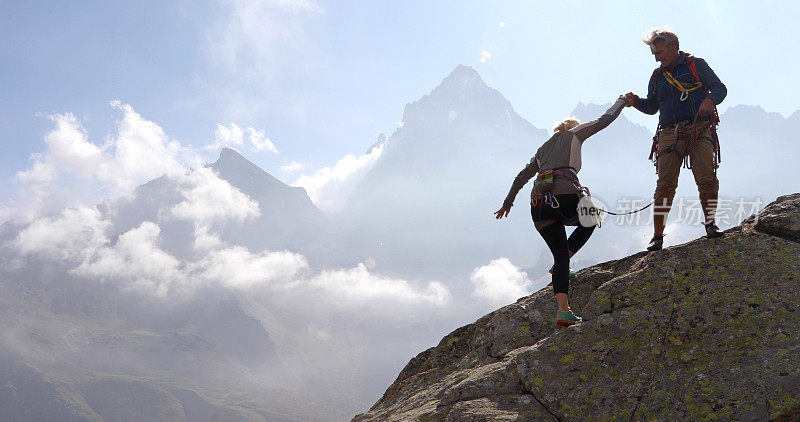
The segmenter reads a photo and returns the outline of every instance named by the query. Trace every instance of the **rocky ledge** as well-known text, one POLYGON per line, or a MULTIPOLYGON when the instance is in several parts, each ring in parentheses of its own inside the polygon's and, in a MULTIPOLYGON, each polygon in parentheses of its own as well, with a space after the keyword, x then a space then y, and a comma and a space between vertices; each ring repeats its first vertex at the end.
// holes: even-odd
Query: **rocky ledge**
POLYGON ((585 322, 563 330, 552 323, 556 310, 550 287, 517 301, 447 335, 438 345, 413 357, 379 401, 368 412, 355 416, 354 422, 373 421, 680 420, 800 420, 800 242, 800 193, 781 197, 756 216, 729 230, 723 239, 700 239, 652 253, 642 253, 582 270, 571 287, 571 302, 585 322))

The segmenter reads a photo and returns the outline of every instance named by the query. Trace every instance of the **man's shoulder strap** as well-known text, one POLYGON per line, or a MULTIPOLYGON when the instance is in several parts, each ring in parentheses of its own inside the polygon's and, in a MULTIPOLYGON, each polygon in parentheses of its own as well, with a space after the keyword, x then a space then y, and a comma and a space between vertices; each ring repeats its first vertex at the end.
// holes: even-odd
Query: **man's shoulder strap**
POLYGON ((701 82, 697 69, 696 65, 695 58, 692 54, 687 53, 683 53, 686 55, 686 59, 688 67, 691 73, 693 78, 693 82, 701 82))

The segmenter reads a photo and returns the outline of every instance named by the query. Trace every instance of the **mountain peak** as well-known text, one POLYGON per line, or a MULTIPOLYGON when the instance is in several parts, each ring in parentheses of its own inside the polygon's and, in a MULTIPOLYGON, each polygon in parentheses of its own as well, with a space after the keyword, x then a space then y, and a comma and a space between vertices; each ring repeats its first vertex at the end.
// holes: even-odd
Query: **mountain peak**
POLYGON ((218 160, 212 164, 208 166, 219 174, 223 179, 227 180, 246 192, 259 192, 265 189, 272 192, 297 191, 302 191, 305 196, 305 190, 301 188, 292 188, 268 173, 233 149, 225 147, 221 151, 218 160))
POLYGON ((433 94, 438 91, 445 90, 449 91, 456 90, 459 94, 463 94, 468 91, 478 89, 484 89, 488 88, 478 72, 471 67, 464 65, 458 65, 442 82, 432 93, 433 94))
POLYGON ((471 67, 459 64, 436 88, 416 102, 407 104, 403 116, 403 124, 426 122, 423 126, 433 122, 458 122, 468 117, 484 121, 495 121, 507 126, 511 116, 518 117, 512 110, 509 102, 497 91, 486 85, 477 71, 471 67))
POLYGON ((481 77, 479 73, 473 68, 469 66, 459 64, 456 67, 445 80, 471 81, 475 81, 477 80, 483 82, 481 77))
POLYGON ((282 183, 267 173, 262 169, 247 159, 238 152, 233 149, 224 146, 221 151, 217 161, 210 165, 211 168, 219 172, 223 169, 232 169, 234 168, 247 169, 247 171, 262 175, 268 176, 268 179, 278 183, 282 183))
POLYGON ((220 152, 218 160, 222 160, 227 161, 232 160, 241 161, 245 161, 249 163, 249 160, 243 157, 240 153, 233 149, 228 147, 223 147, 220 152))

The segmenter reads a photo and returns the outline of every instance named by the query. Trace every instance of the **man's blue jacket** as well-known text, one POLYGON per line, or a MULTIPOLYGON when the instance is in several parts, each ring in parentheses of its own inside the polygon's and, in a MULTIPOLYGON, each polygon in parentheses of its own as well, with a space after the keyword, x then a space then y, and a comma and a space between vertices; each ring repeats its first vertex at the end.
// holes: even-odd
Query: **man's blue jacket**
MULTIPOLYGON (((654 72, 648 84, 648 94, 646 98, 637 98, 634 103, 634 107, 643 112, 651 115, 659 111, 659 122, 662 127, 687 120, 694 120, 701 103, 707 96, 713 100, 716 105, 720 104, 727 95, 727 88, 703 59, 694 57, 695 66, 703 86, 699 89, 689 93, 689 97, 684 101, 680 101, 681 93, 678 89, 668 83, 661 68, 654 72), (711 91, 707 94, 707 90, 711 91)), ((681 51, 680 55, 671 72, 673 76, 677 81, 688 84, 694 81, 688 65, 687 54, 681 51)))

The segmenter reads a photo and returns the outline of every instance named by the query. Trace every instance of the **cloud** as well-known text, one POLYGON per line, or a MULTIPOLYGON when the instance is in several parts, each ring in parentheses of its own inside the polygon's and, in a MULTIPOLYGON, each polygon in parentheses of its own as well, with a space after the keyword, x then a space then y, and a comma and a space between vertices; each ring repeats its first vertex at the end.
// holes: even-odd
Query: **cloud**
POLYGON ((1 204, 0 205, 0 225, 1 225, 17 213, 17 209, 12 207, 8 207, 1 204))
POLYGON ((35 221, 19 233, 16 240, 16 246, 23 255, 37 254, 56 259, 84 259, 92 252, 107 242, 106 231, 110 227, 111 223, 102 219, 100 213, 97 208, 82 207, 64 209, 58 216, 51 218, 42 218, 35 221))
POLYGON ((44 153, 32 155, 33 163, 29 169, 17 173, 16 180, 23 185, 16 205, 18 218, 27 222, 33 221, 40 214, 57 210, 70 205, 92 204, 104 199, 129 193, 136 186, 164 174, 178 174, 183 172, 187 166, 198 165, 202 162, 199 156, 175 141, 171 141, 157 124, 143 118, 131 106, 115 101, 110 105, 124 114, 117 124, 117 133, 100 146, 89 141, 87 132, 71 113, 50 115, 55 127, 43 137, 47 146, 44 153))
POLYGON ((20 235, 17 244, 23 254, 39 254, 54 258, 76 260, 71 274, 114 284, 122 288, 162 296, 185 292, 207 285, 219 285, 237 290, 269 292, 269 296, 284 298, 283 303, 303 301, 312 305, 315 314, 335 311, 347 315, 361 314, 378 319, 416 319, 423 309, 442 309, 451 303, 451 295, 447 287, 435 281, 418 286, 404 280, 371 273, 363 263, 349 269, 325 270, 314 274, 303 255, 287 251, 264 251, 255 253, 242 246, 224 246, 217 237, 202 230, 195 235, 203 236, 207 246, 196 260, 183 261, 169 254, 160 247, 161 228, 155 222, 147 222, 119 236, 115 243, 104 235, 111 223, 100 219, 97 209, 66 210, 59 219, 39 219, 20 235))
POLYGON ((371 273, 364 264, 359 263, 356 267, 344 270, 325 270, 308 282, 310 286, 321 289, 332 304, 356 308, 368 305, 393 308, 410 306, 441 307, 446 306, 451 300, 449 290, 442 284, 438 282, 429 282, 422 288, 415 287, 405 280, 386 277, 371 273))
POLYGON ((291 162, 281 167, 281 170, 285 172, 292 172, 304 169, 306 166, 303 164, 296 161, 291 161, 291 162))
POLYGON ((388 309, 393 309, 392 318, 413 316, 420 308, 443 308, 451 302, 450 292, 443 284, 433 281, 418 287, 405 280, 388 277, 370 272, 364 263, 349 269, 324 270, 316 274, 312 272, 307 260, 303 255, 287 251, 263 251, 257 254, 241 246, 219 247, 220 241, 200 259, 189 265, 192 279, 225 286, 239 290, 270 292, 270 296, 286 298, 282 302, 304 301, 318 312, 329 312, 334 310, 345 313, 362 313, 369 309, 374 317, 386 316, 388 309))
POLYGON ((273 153, 278 153, 276 148, 269 138, 266 138, 263 131, 256 131, 254 128, 250 127, 247 129, 248 133, 248 137, 254 151, 261 151, 266 150, 273 153))
POLYGON ((212 251, 194 266, 195 271, 202 275, 203 279, 233 288, 244 289, 256 287, 263 287, 280 288, 287 285, 287 281, 308 270, 309 266, 304 256, 287 251, 267 251, 257 254, 252 253, 242 246, 236 246, 212 251), (284 284, 276 283, 283 280, 284 284))
POLYGON ((253 121, 266 113, 307 122, 312 101, 305 91, 296 89, 303 81, 329 67, 325 56, 321 54, 317 45, 318 34, 325 31, 324 11, 316 0, 219 0, 215 2, 213 15, 197 16, 199 27, 204 28, 204 42, 201 47, 208 66, 198 74, 197 84, 204 93, 195 106, 205 111, 214 110, 227 120, 253 121))
POLYGON ((197 226, 208 226, 216 222, 233 220, 241 223, 248 219, 261 216, 258 202, 254 201, 228 182, 219 178, 217 174, 209 168, 199 168, 173 178, 179 183, 184 201, 179 203, 170 210, 175 217, 194 221, 197 226))
POLYGON ((318 207, 326 211, 336 211, 342 207, 347 196, 364 175, 368 172, 383 153, 386 143, 379 143, 364 154, 358 157, 349 154, 340 160, 332 167, 325 167, 316 171, 314 175, 309 176, 303 175, 296 180, 293 185, 305 188, 311 199, 318 207))
MULTIPOLYGON (((90 142, 81 124, 70 114, 54 115, 55 128, 46 135, 47 151, 36 158, 32 168, 18 177, 31 185, 47 186, 51 194, 61 188, 67 197, 78 184, 63 183, 65 175, 83 179, 79 186, 95 186, 99 196, 106 192, 129 193, 135 184, 166 174, 168 179, 176 183, 182 199, 154 221, 147 221, 111 240, 107 234, 113 225, 94 207, 81 206, 64 209, 52 217, 34 217, 14 242, 21 255, 35 255, 69 263, 73 275, 114 283, 122 287, 162 295, 207 284, 214 284, 236 289, 260 289, 294 297, 314 296, 319 309, 337 310, 345 314, 370 308, 373 315, 382 315, 385 309, 395 309, 399 314, 412 315, 415 309, 444 307, 451 301, 449 289, 437 282, 420 284, 372 273, 367 265, 361 264, 349 269, 334 269, 313 273, 304 255, 286 251, 251 251, 241 245, 227 245, 216 230, 225 222, 243 222, 260 216, 260 205, 205 166, 187 172, 185 163, 196 163, 196 155, 168 137, 158 125, 143 118, 129 105, 113 101, 112 106, 123 113, 115 134, 101 147, 90 142), (162 249, 162 228, 171 218, 190 221, 194 224, 194 258, 179 259, 162 249)), ((359 157, 348 155, 333 166, 317 171, 314 176, 300 178, 320 200, 332 200, 365 173, 383 152, 385 141, 359 157)), ((232 125, 217 125, 216 142, 243 145, 247 140, 256 147, 271 149, 262 132, 232 125)), ((294 161, 286 169, 300 169, 302 165, 294 161)))
POLYGON ((50 116, 56 127, 46 135, 44 139, 48 149, 47 153, 34 155, 34 164, 32 168, 18 173, 16 178, 24 183, 50 183, 61 173, 75 174, 84 178, 91 177, 102 156, 101 149, 97 146, 89 142, 85 130, 72 114, 57 114, 50 116))
POLYGON ((33 163, 29 169, 17 173, 14 179, 22 185, 18 196, 12 208, 16 211, 14 215, 6 215, 6 218, 15 218, 23 222, 30 222, 41 213, 54 213, 68 205, 74 205, 87 195, 81 187, 90 185, 102 158, 101 148, 89 142, 86 132, 82 126, 71 113, 49 115, 55 127, 45 135, 44 140, 47 147, 45 152, 32 154, 33 163))
POLYGON ((473 270, 470 279, 474 286, 473 294, 477 297, 488 301, 494 305, 502 305, 516 301, 518 298, 529 295, 532 284, 526 273, 522 271, 511 263, 509 259, 505 258, 499 258, 491 261, 488 265, 479 267, 473 270))
POLYGON ((210 227, 203 225, 195 224, 194 233, 194 239, 193 246, 196 251, 201 252, 208 251, 221 248, 223 244, 217 233, 212 233, 210 227))
POLYGON ((251 147, 250 149, 257 152, 265 150, 274 153, 279 153, 270 139, 266 137, 263 130, 259 131, 250 126, 244 131, 237 125, 233 123, 228 127, 219 123, 215 132, 214 143, 209 145, 204 148, 205 150, 216 151, 224 147, 240 147, 244 145, 245 133, 247 134, 247 139, 251 147))
POLYGON ((231 127, 227 127, 219 123, 215 132, 215 143, 204 148, 208 150, 217 150, 227 146, 239 146, 243 145, 243 131, 235 124, 231 124, 231 127))
POLYGON ((210 168, 202 167, 180 175, 170 178, 176 182, 183 200, 170 209, 170 215, 176 218, 191 221, 194 226, 194 249, 199 252, 212 250, 221 247, 222 241, 217 233, 223 223, 232 222, 241 224, 250 219, 257 218, 261 216, 260 205, 227 181, 220 178, 217 173, 210 168))
POLYGON ((75 268, 71 272, 75 274, 93 277, 101 280, 118 283, 127 288, 132 288, 158 295, 163 296, 179 287, 184 287, 188 280, 182 270, 181 262, 161 249, 158 244, 160 229, 158 225, 152 222, 144 222, 138 227, 120 235, 115 244, 98 249, 94 255, 75 268))
POLYGON ((220 2, 221 9, 218 20, 213 26, 208 35, 209 59, 214 66, 246 80, 246 82, 262 84, 272 80, 284 65, 283 57, 298 50, 299 46, 305 44, 306 32, 304 24, 308 17, 321 13, 323 9, 313 0, 234 0, 220 2))
POLYGON ((22 256, 34 255, 69 265, 71 274, 158 296, 164 296, 188 291, 208 285, 217 285, 237 290, 270 292, 270 296, 282 297, 284 302, 306 301, 313 304, 315 312, 335 312, 345 315, 356 313, 378 318, 418 318, 418 311, 443 308, 450 304, 451 296, 447 287, 436 281, 419 284, 374 273, 364 263, 348 269, 331 269, 313 273, 304 255, 288 251, 251 251, 240 245, 226 245, 217 234, 210 232, 209 225, 217 220, 244 219, 257 214, 257 206, 245 196, 222 181, 209 169, 202 169, 185 176, 187 183, 197 183, 196 187, 184 192, 188 199, 172 209, 173 213, 195 221, 195 257, 180 259, 163 250, 162 228, 155 222, 147 221, 111 240, 108 235, 112 222, 103 219, 97 208, 82 207, 65 209, 57 217, 37 219, 18 235, 15 245, 22 256), (223 192, 222 196, 208 195, 207 189, 223 192), (225 201, 235 205, 226 208, 225 201))
POLYGON ((115 101, 110 104, 115 108, 123 112, 123 118, 118 122, 117 135, 109 141, 106 147, 108 153, 101 166, 98 177, 101 181, 113 183, 118 192, 126 193, 142 182, 158 177, 164 174, 179 174, 185 171, 185 166, 180 163, 181 156, 185 154, 192 164, 197 164, 200 160, 189 150, 182 147, 178 142, 169 140, 161 127, 154 122, 146 120, 134 110, 132 106, 115 101))

